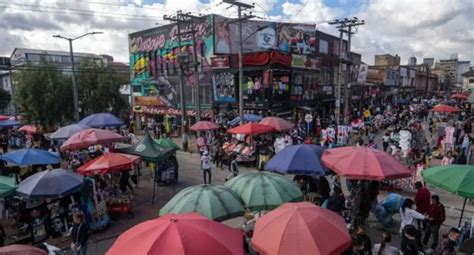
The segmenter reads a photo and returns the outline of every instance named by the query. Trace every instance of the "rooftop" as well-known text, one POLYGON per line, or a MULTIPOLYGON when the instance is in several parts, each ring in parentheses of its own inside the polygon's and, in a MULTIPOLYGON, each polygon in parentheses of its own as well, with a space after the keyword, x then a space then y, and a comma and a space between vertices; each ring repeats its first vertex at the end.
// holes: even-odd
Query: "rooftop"
MULTIPOLYGON (((42 49, 38 49, 20 48, 15 48, 13 52, 11 57, 13 58, 14 54, 18 51, 26 53, 41 54, 54 55, 65 56, 69 56, 69 51, 46 50, 42 49)), ((92 53, 88 53, 74 52, 74 56, 79 57, 86 57, 103 58, 103 57, 97 54, 92 53)))
POLYGON ((462 74, 462 76, 467 77, 469 77, 474 76, 474 70, 470 70, 462 74))

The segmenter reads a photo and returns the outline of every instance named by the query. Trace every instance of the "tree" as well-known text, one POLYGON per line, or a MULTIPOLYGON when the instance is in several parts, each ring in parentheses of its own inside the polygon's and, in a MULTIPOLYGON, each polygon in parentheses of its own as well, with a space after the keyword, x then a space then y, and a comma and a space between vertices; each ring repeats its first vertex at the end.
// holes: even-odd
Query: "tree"
POLYGON ((11 96, 9 92, 1 88, 0 89, 0 109, 5 109, 7 107, 11 100, 11 96))
POLYGON ((101 63, 96 62, 92 59, 86 59, 78 65, 77 72, 77 80, 79 99, 79 103, 81 110, 81 114, 83 117, 91 114, 103 112, 110 112, 118 116, 124 117, 128 116, 129 106, 128 102, 120 92, 120 87, 127 83, 124 79, 117 74, 112 68, 101 63))
POLYGON ((14 73, 14 78, 17 83, 15 93, 15 97, 18 104, 24 117, 28 123, 32 123, 39 124, 47 128, 59 124, 63 124, 73 120, 73 111, 72 88, 71 79, 60 70, 57 65, 46 61, 43 55, 39 64, 35 65, 28 64, 18 73, 14 73))

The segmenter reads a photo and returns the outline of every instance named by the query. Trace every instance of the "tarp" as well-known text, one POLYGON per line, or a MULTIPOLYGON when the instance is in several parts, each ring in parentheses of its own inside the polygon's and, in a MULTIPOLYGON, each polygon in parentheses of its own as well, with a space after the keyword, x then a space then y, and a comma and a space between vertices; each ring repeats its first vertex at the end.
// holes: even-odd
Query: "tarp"
POLYGON ((126 148, 118 149, 116 150, 122 153, 140 156, 144 161, 155 162, 159 162, 169 157, 175 153, 175 149, 162 147, 156 143, 147 132, 144 137, 136 144, 126 148))

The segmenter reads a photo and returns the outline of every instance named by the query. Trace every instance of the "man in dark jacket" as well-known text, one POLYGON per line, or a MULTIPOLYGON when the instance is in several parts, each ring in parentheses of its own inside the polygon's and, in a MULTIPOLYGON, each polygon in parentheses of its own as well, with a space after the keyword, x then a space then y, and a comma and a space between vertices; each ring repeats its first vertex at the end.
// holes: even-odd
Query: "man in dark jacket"
POLYGON ((341 189, 337 187, 335 187, 334 190, 334 194, 328 199, 327 208, 328 209, 341 215, 343 209, 344 211, 345 207, 345 199, 341 189))
POLYGON ((435 250, 438 244, 439 232, 440 228, 442 224, 445 220, 445 210, 444 205, 440 203, 438 194, 431 197, 432 203, 428 211, 429 226, 426 231, 423 242, 424 245, 427 245, 430 238, 432 235, 433 241, 431 247, 431 249, 435 250))

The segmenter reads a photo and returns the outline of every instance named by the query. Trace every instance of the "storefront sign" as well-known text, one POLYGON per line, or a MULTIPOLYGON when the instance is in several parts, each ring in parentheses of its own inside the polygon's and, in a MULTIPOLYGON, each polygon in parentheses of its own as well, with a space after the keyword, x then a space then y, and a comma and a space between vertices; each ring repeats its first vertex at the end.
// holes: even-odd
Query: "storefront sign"
POLYGON ((156 96, 136 96, 134 99, 134 105, 139 106, 149 106, 162 107, 166 107, 171 106, 165 102, 158 97, 156 96))
POLYGON ((213 86, 215 98, 215 101, 218 102, 225 103, 236 102, 236 98, 235 93, 236 92, 235 85, 235 74, 231 72, 220 72, 218 73, 214 73, 212 77, 213 86))
POLYGON ((215 57, 211 57, 211 63, 212 69, 228 69, 230 66, 229 56, 213 56, 215 57))
POLYGON ((293 54, 292 57, 291 67, 297 68, 301 68, 303 69, 305 68, 306 56, 298 55, 293 54))
POLYGON ((319 70, 321 67, 321 59, 319 58, 315 58, 304 55, 300 55, 292 54, 292 58, 291 67, 305 69, 315 70, 319 70))

